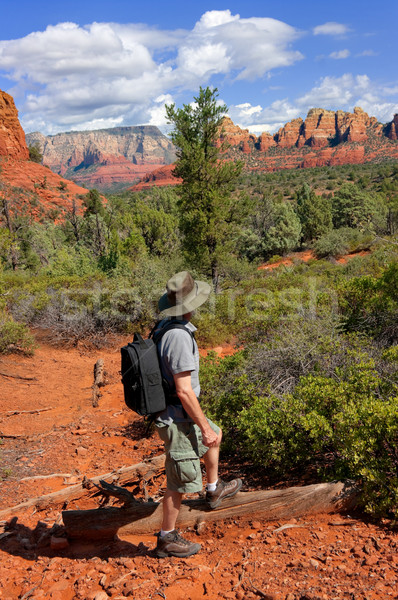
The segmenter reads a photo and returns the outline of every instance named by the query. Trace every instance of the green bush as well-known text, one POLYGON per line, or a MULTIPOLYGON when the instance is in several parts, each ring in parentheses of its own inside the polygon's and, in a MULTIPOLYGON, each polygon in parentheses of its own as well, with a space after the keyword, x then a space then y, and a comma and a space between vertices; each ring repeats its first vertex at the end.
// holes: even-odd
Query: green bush
POLYGON ((337 258, 347 253, 353 252, 370 248, 374 242, 374 236, 368 232, 362 232, 358 230, 347 227, 342 227, 342 228, 332 230, 320 237, 314 244, 314 253, 317 258, 332 257, 337 258))
MULTIPOLYGON (((355 342, 351 348, 343 347, 340 351, 345 360, 331 358, 330 375, 320 374, 311 373, 300 377, 290 393, 279 393, 277 382, 272 380, 272 373, 264 373, 259 363, 255 374, 254 361, 250 361, 250 351, 220 360, 211 357, 204 362, 202 370, 202 402, 211 415, 223 428, 226 449, 245 457, 270 477, 279 477, 295 470, 302 473, 310 466, 317 465, 319 477, 329 480, 337 478, 354 479, 362 484, 362 504, 371 514, 398 515, 398 408, 397 385, 392 382, 386 388, 382 374, 377 371, 375 362, 367 353, 355 348, 355 342), (395 395, 388 394, 395 389, 395 395)), ((324 367, 333 351, 333 347, 325 347, 324 367)))
POLYGON ((33 354, 35 346, 35 342, 26 325, 14 321, 3 309, 0 313, 0 353, 4 354, 19 351, 29 355, 33 354))
POLYGON ((36 163, 41 163, 43 158, 43 155, 40 149, 39 143, 37 141, 36 143, 29 145, 28 149, 29 153, 29 160, 36 163))

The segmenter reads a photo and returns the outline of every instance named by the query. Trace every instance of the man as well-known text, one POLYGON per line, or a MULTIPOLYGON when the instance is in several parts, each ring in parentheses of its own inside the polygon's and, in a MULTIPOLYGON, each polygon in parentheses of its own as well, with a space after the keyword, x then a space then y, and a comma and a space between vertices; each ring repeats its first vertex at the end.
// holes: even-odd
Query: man
POLYGON ((207 477, 206 502, 211 509, 217 508, 224 499, 234 496, 242 486, 242 482, 239 478, 226 483, 218 477, 219 449, 222 437, 222 433, 219 427, 206 418, 198 400, 200 392, 199 375, 199 352, 193 334, 196 329, 190 320, 194 311, 208 299, 211 289, 207 283, 194 280, 186 270, 172 277, 167 284, 167 292, 159 299, 158 308, 166 317, 159 325, 157 331, 169 324, 171 319, 185 327, 171 329, 164 333, 158 345, 162 374, 169 387, 168 402, 166 409, 157 415, 155 423, 161 438, 165 443, 167 487, 163 502, 163 515, 162 528, 158 535, 156 553, 158 557, 174 556, 185 557, 195 554, 200 550, 200 544, 190 542, 179 535, 175 527, 181 504, 183 494, 202 491, 202 480, 200 458, 204 460, 207 477))

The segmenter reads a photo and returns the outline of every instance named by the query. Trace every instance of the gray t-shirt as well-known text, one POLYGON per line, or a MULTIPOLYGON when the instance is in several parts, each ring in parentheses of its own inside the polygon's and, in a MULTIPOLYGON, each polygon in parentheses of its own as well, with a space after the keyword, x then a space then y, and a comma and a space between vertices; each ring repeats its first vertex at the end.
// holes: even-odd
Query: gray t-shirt
MULTIPOLYGON (((159 347, 160 364, 163 378, 168 382, 171 392, 175 392, 174 375, 183 372, 190 371, 191 375, 191 385, 198 398, 200 393, 199 372, 199 353, 197 343, 188 332, 181 329, 172 329, 164 334, 161 340, 159 347)), ((169 424, 173 421, 179 422, 192 420, 184 414, 181 405, 168 405, 165 410, 159 413, 156 420, 169 424)), ((190 322, 183 320, 177 320, 192 332, 196 332, 196 327, 190 322)), ((160 327, 166 325, 169 321, 165 320, 160 323, 160 327)))

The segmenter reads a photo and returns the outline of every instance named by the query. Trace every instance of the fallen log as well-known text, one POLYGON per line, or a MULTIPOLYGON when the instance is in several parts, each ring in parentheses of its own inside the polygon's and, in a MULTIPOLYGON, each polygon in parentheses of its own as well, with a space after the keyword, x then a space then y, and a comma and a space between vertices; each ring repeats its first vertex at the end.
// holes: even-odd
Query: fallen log
POLYGON ((92 398, 92 407, 98 407, 99 403, 99 399, 101 395, 99 389, 101 387, 104 385, 104 359, 98 359, 94 366, 94 382, 92 387, 93 391, 92 398))
MULTIPOLYGON (((299 517, 309 514, 339 512, 353 507, 359 492, 358 487, 351 482, 333 482, 276 490, 241 492, 231 499, 225 500, 218 510, 210 510, 203 499, 183 501, 176 526, 183 528, 196 525, 204 521, 219 521, 227 518, 250 515, 271 520, 294 517, 299 517)), ((92 540, 112 538, 117 534, 147 534, 160 529, 162 518, 162 504, 151 502, 138 502, 130 506, 102 508, 90 510, 63 511, 62 515, 67 535, 71 539, 83 538, 92 540)))
POLYGON ((68 502, 79 498, 89 492, 88 487, 90 483, 99 483, 99 481, 109 479, 113 482, 125 483, 138 480, 148 480, 160 471, 164 467, 165 457, 163 454, 152 459, 133 465, 121 468, 117 470, 101 475, 93 477, 90 479, 85 478, 82 482, 52 493, 30 499, 15 506, 0 511, 0 519, 4 519, 8 518, 18 511, 26 508, 33 507, 37 509, 45 508, 52 504, 68 502))

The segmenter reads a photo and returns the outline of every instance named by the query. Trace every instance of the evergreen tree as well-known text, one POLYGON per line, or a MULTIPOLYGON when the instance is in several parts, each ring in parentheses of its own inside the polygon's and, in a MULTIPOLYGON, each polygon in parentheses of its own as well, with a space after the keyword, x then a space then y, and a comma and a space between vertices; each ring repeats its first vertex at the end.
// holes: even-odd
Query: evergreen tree
POLYGON ((220 143, 221 120, 227 111, 227 106, 217 104, 217 90, 200 88, 199 95, 194 98, 195 103, 176 109, 175 104, 166 106, 167 119, 175 126, 171 138, 177 149, 177 160, 174 175, 183 179, 179 192, 179 206, 181 218, 181 230, 184 235, 183 244, 188 258, 199 268, 211 274, 215 288, 217 290, 220 261, 233 250, 237 230, 247 210, 246 203, 232 196, 233 187, 242 169, 242 163, 222 160, 222 154, 225 149, 224 144, 220 143))
POLYGON ((333 225, 332 220, 331 204, 327 198, 318 195, 305 183, 296 195, 297 205, 297 214, 300 220, 302 229, 302 240, 305 242, 317 239, 332 229, 333 225))

